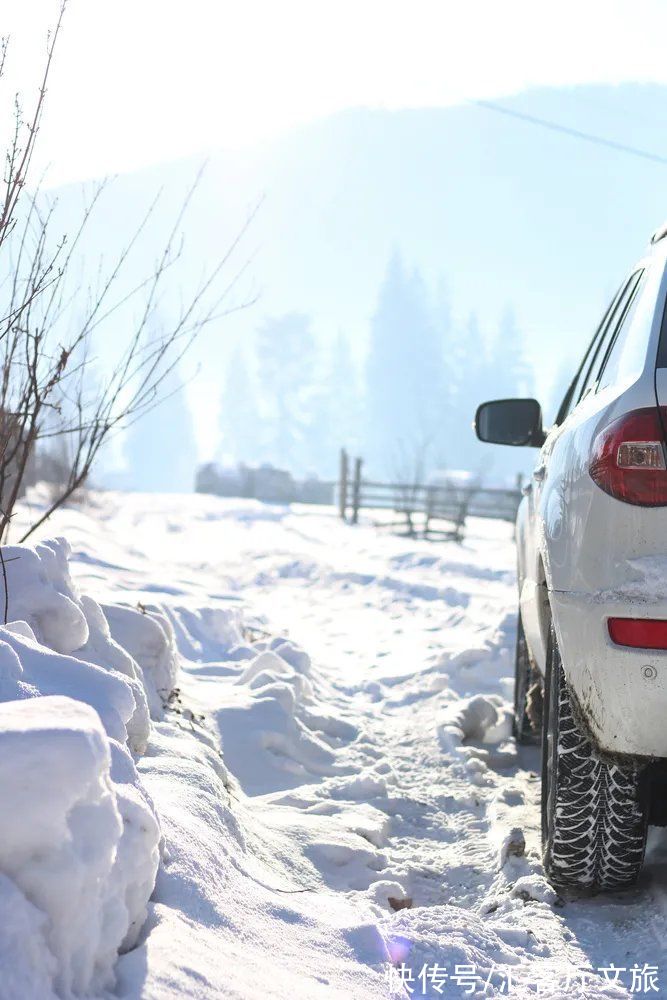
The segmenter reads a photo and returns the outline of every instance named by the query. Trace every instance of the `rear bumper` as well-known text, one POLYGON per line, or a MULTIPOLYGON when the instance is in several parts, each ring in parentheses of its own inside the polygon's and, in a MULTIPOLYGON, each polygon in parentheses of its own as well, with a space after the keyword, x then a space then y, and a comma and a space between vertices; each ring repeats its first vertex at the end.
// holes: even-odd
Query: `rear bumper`
POLYGON ((667 651, 634 649, 615 645, 609 637, 607 623, 608 617, 667 618, 667 598, 648 602, 633 601, 604 592, 589 594, 577 592, 552 591, 549 595, 553 618, 567 680, 579 703, 592 736, 599 749, 606 752, 645 757, 667 758, 667 651))

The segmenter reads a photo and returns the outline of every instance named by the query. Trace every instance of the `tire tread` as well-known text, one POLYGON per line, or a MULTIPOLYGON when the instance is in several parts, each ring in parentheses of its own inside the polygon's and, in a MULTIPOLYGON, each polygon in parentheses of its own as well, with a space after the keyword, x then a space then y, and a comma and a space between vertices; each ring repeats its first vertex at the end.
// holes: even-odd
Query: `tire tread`
POLYGON ((645 812, 638 795, 640 771, 632 762, 613 762, 601 756, 578 724, 573 709, 562 665, 557 650, 550 669, 559 671, 555 689, 558 697, 554 736, 557 740, 557 757, 553 816, 551 823, 550 843, 544 845, 547 873, 554 883, 564 886, 608 890, 629 885, 636 881, 642 867, 646 833, 645 812))

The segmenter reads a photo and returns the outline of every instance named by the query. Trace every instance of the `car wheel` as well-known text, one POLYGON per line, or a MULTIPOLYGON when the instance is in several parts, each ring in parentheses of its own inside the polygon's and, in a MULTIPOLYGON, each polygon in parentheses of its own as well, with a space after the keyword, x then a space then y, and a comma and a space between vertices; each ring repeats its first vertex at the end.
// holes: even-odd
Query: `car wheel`
POLYGON ((535 732, 529 716, 528 705, 528 698, 533 680, 533 670, 530 659, 520 611, 518 615, 515 656, 514 713, 512 731, 517 743, 522 744, 535 743, 535 732))
POLYGON ((552 624, 547 660, 542 748, 542 834, 544 867, 548 877, 557 887, 602 890, 620 888, 634 884, 640 872, 645 849, 647 810, 640 797, 641 769, 631 763, 612 760, 600 755, 577 721, 564 673, 554 628, 552 624))

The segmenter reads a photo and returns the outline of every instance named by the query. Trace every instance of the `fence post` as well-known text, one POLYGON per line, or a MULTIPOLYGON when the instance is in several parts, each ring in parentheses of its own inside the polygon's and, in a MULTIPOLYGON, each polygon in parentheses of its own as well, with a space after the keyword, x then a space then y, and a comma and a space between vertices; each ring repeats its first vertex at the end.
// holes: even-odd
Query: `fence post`
POLYGON ((345 520, 347 511, 348 464, 348 455, 345 449, 341 447, 340 456, 339 489, 339 515, 342 520, 345 520))
POLYGON ((354 469, 353 491, 352 504, 353 508, 352 515, 352 524, 358 524, 358 517, 361 501, 361 481, 362 459, 358 456, 355 460, 354 469))
POLYGON ((423 533, 423 538, 428 538, 430 529, 430 523, 435 504, 434 503, 434 495, 437 488, 431 485, 426 485, 425 504, 425 515, 423 533))

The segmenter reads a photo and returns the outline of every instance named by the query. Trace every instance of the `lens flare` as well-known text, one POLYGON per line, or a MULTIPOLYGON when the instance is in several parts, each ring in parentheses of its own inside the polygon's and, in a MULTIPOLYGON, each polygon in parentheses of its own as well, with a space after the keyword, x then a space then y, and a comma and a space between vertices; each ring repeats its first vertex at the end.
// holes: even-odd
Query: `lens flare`
POLYGON ((408 939, 397 936, 387 939, 387 949, 390 959, 393 964, 397 964, 405 961, 409 954, 411 949, 411 943, 408 939))

